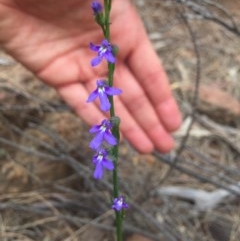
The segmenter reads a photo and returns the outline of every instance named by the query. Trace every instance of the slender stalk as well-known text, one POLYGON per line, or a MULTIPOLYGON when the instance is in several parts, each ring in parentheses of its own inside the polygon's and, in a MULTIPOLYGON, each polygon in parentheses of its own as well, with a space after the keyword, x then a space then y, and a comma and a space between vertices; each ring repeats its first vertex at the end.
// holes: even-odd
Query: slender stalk
POLYGON ((105 37, 109 42, 110 40, 110 7, 111 3, 110 5, 109 0, 104 0, 104 4, 105 16, 105 37))
MULTIPOLYGON (((113 197, 116 198, 119 196, 118 165, 118 144, 112 148, 112 153, 114 157, 114 161, 113 180, 113 197)), ((110 43, 110 14, 112 0, 104 0, 105 20, 104 36, 110 43)), ((122 225, 123 217, 122 212, 115 211, 116 219, 116 233, 117 241, 122 241, 122 225)), ((110 87, 112 87, 114 81, 113 77, 115 68, 115 64, 108 63, 108 83, 110 87)), ((116 118, 115 113, 113 96, 109 96, 109 100, 111 104, 110 113, 111 118, 116 118)), ((113 134, 117 139, 119 144, 119 123, 116 124, 115 123, 112 132, 113 130, 113 134)))

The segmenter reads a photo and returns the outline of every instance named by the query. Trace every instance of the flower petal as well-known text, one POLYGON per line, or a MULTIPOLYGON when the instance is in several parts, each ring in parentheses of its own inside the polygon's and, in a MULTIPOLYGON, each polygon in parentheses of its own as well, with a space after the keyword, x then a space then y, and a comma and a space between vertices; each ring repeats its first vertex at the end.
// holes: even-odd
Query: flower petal
POLYGON ((100 146, 102 143, 104 137, 104 133, 101 132, 99 133, 94 137, 90 143, 89 147, 95 150, 97 150, 100 146))
POLYGON ((107 159, 105 159, 102 161, 102 165, 105 169, 109 170, 113 170, 114 169, 114 165, 113 162, 107 159))
POLYGON ((100 49, 100 46, 96 45, 92 44, 94 43, 89 43, 91 44, 89 45, 90 49, 96 52, 100 49))
POLYGON ((117 62, 116 61, 115 57, 114 56, 111 52, 109 52, 109 51, 105 53, 104 56, 108 62, 113 63, 117 62))
POLYGON ((105 93, 108 95, 118 95, 122 93, 122 90, 114 87, 105 87, 105 93))
POLYGON ((93 59, 92 58, 91 65, 93 67, 97 65, 101 62, 102 58, 98 56, 96 57, 93 59))
POLYGON ((94 176, 95 179, 101 179, 103 175, 103 168, 101 163, 97 163, 95 167, 94 176))
POLYGON ((104 79, 100 79, 96 81, 98 89, 100 87, 104 87, 108 86, 107 83, 108 82, 104 79))
POLYGON ((104 39, 101 43, 102 46, 106 46, 110 44, 109 43, 107 39, 104 39))
POLYGON ((101 103, 100 107, 102 111, 108 111, 111 107, 111 105, 106 94, 104 92, 99 94, 100 103, 101 103))
POLYGON ((87 102, 91 102, 95 100, 97 98, 98 94, 98 90, 96 90, 92 92, 89 96, 87 100, 87 102))
POLYGON ((104 138, 108 143, 108 144, 113 145, 113 146, 117 144, 117 139, 109 132, 105 132, 103 136, 104 138))
POLYGON ((94 125, 89 131, 89 133, 95 133, 100 131, 100 129, 101 125, 94 125))

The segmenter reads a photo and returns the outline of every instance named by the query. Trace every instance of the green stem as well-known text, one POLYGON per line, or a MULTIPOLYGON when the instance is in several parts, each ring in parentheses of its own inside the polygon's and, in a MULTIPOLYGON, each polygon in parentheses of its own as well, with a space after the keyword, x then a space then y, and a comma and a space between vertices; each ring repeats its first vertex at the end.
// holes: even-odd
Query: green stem
MULTIPOLYGON (((113 182, 113 197, 116 198, 119 196, 119 189, 118 168, 118 145, 117 143, 112 149, 112 154, 114 158, 113 182)), ((105 25, 102 28, 104 35, 104 36, 110 43, 110 12, 111 8, 112 0, 104 0, 105 21, 105 25)), ((115 212, 116 218, 115 223, 116 221, 116 233, 117 241, 121 241, 123 240, 122 235, 122 227, 123 217, 122 212, 115 212)), ((108 83, 111 88, 113 85, 113 77, 115 68, 115 64, 108 63, 108 83)), ((109 100, 111 104, 110 113, 111 118, 117 117, 115 115, 113 96, 109 96, 109 100)), ((119 144, 119 122, 118 124, 114 124, 113 131, 112 129, 113 134, 117 139, 117 140, 119 144)))
MULTIPOLYGON (((112 148, 112 153, 114 157, 114 161, 113 180, 113 197, 116 198, 119 196, 119 192, 118 165, 118 144, 112 148)), ((122 214, 123 213, 115 211, 116 219, 116 229, 117 241, 122 241, 122 225, 123 217, 122 219, 122 214)), ((108 83, 109 81, 109 86, 113 86, 113 76, 115 65, 109 63, 108 66, 109 74, 108 78, 109 76, 108 83)), ((114 136, 117 138, 117 139, 119 143, 119 136, 120 138, 119 131, 119 122, 118 124, 114 124, 113 130, 112 131, 114 136)), ((111 102, 110 115, 111 117, 115 117, 114 103, 113 98, 111 95, 109 98, 110 104, 111 102)))
POLYGON ((104 4, 105 16, 105 34, 104 32, 105 37, 109 42, 110 40, 110 10, 111 0, 109 3, 109 0, 104 0, 104 4))
MULTIPOLYGON (((118 168, 118 143, 117 145, 116 145, 112 148, 112 152, 114 159, 113 181, 113 197, 116 198, 119 196, 119 189, 118 168)), ((105 20, 104 36, 110 43, 110 13, 112 0, 104 0, 105 20)), ((122 241, 122 225, 123 219, 122 212, 115 212, 116 218, 115 223, 116 221, 116 233, 117 241, 122 241)), ((113 85, 113 77, 115 68, 115 64, 108 63, 108 83, 111 88, 113 85)), ((115 112, 114 105, 113 96, 109 96, 109 100, 111 104, 110 113, 111 118, 115 117, 115 112)), ((117 140, 119 144, 119 136, 120 138, 119 131, 119 122, 118 124, 114 124, 113 131, 112 129, 113 134, 117 139, 117 140)))

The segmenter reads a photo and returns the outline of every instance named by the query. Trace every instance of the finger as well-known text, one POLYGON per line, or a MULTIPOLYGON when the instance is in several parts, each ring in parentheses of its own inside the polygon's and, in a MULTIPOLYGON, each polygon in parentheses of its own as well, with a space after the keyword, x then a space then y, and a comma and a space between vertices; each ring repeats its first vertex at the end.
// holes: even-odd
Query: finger
POLYGON ((138 79, 140 83, 148 95, 152 102, 158 115, 162 122, 165 128, 169 131, 173 131, 179 128, 181 121, 181 116, 176 103, 172 95, 169 84, 168 79, 164 70, 160 62, 159 58, 153 48, 139 19, 138 18, 139 23, 138 36, 137 40, 131 53, 128 60, 129 65, 136 79, 138 79))
POLYGON ((119 115, 121 121, 120 124, 120 128, 124 136, 136 149, 138 151, 141 153, 150 153, 152 152, 154 148, 154 144, 152 141, 141 127, 136 121, 131 114, 126 108, 125 106, 120 99, 121 98, 115 98, 115 107, 117 115, 119 115))
POLYGON ((152 104, 146 95, 144 91, 125 65, 121 65, 119 64, 116 70, 116 76, 115 81, 118 87, 119 87, 124 91, 120 96, 122 101, 127 108, 129 112, 136 121, 140 127, 141 127, 157 149, 162 152, 168 152, 174 147, 174 142, 170 134, 166 131, 158 117, 156 113, 152 104))

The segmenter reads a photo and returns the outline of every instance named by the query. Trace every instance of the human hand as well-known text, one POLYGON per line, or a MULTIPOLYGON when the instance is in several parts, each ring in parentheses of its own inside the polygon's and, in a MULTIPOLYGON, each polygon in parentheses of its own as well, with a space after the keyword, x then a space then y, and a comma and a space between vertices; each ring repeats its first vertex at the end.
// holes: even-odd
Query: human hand
MULTIPOLYGON (((95 57, 95 53, 89 50, 89 42, 99 44, 103 39, 101 30, 93 20, 93 15, 90 8, 91 0, 70 0, 0 0, 0 44, 15 58, 46 83, 54 87, 60 95, 76 112, 86 122, 91 125, 98 123, 105 117, 96 104, 87 104, 86 101, 91 91, 96 88, 96 80, 106 77, 107 73, 106 63, 92 69, 90 63, 91 59, 95 57)), ((114 84, 123 90, 123 94, 116 98, 115 105, 116 113, 121 119, 120 129, 124 137, 139 151, 143 153, 149 153, 155 148, 161 152, 168 152, 173 148, 174 142, 171 136, 171 132, 176 130, 181 125, 181 116, 171 92, 165 72, 158 58, 149 41, 141 21, 133 7, 128 0, 114 0, 111 21, 111 43, 118 45, 120 50, 116 67, 114 84)))

